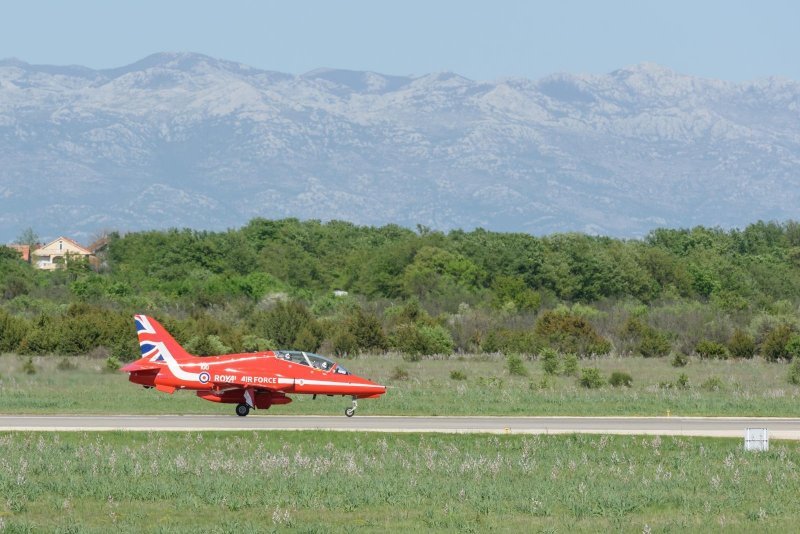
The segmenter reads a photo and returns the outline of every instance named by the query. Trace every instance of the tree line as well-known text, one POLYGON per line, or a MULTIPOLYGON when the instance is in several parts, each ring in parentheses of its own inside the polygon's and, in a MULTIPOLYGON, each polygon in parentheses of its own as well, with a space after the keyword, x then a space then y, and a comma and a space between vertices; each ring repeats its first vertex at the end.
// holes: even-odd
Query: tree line
POLYGON ((372 227, 339 222, 258 219, 239 229, 217 232, 172 229, 110 235, 108 250, 98 270, 78 260, 55 272, 41 272, 19 259, 17 251, 0 247, 0 351, 34 354, 80 354, 103 350, 123 360, 137 355, 132 314, 152 313, 196 354, 290 348, 341 354, 397 350, 411 357, 458 352, 509 352, 536 355, 546 348, 582 356, 610 353, 675 357, 691 355, 714 358, 763 356, 771 360, 790 359, 800 352, 800 222, 757 222, 741 230, 698 227, 690 229, 656 229, 642 239, 618 239, 570 233, 543 236, 482 230, 439 232, 420 226, 415 231, 395 225, 372 227))

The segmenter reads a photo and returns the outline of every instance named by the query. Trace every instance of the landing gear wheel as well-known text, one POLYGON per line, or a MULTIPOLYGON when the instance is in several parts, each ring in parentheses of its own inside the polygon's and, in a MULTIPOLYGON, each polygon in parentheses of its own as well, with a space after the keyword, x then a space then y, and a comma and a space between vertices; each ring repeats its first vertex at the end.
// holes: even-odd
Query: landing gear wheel
POLYGON ((355 413, 357 406, 357 397, 353 395, 352 400, 352 407, 348 408, 347 407, 344 414, 348 417, 352 417, 355 413))
POLYGON ((236 411, 235 409, 237 415, 242 417, 247 416, 250 410, 250 407, 246 404, 242 403, 238 403, 236 407, 236 411))

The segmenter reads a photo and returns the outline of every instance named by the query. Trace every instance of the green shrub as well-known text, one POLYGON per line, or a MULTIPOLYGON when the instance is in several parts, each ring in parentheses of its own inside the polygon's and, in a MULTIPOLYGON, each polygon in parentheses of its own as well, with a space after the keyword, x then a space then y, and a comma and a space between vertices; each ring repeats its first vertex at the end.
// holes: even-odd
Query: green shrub
POLYGON ((390 342, 393 347, 402 352, 409 361, 419 361, 422 355, 445 354, 451 354, 453 346, 452 338, 446 329, 438 325, 425 325, 419 326, 412 323, 399 324, 390 337, 390 342))
POLYGON ((631 375, 625 372, 615 371, 611 375, 609 381, 610 385, 614 387, 619 387, 623 386, 627 387, 631 387, 633 379, 631 375))
POLYGON ((589 389, 596 389, 602 387, 605 383, 605 382, 598 368, 583 368, 581 371, 581 376, 579 380, 580 385, 589 389))
POLYGON ((528 372, 525 366, 522 359, 519 355, 515 354, 510 354, 507 358, 507 368, 510 374, 516 376, 527 376, 528 372))
POLYGON ((118 359, 110 355, 105 361, 105 370, 108 372, 114 372, 120 369, 122 363, 118 359))
POLYGON ((33 362, 32 357, 29 357, 25 362, 23 365, 22 369, 26 374, 31 375, 36 374, 37 370, 33 362))
POLYGON ((272 308, 265 312, 258 312, 254 315, 253 322, 256 330, 255 335, 260 335, 266 339, 274 340, 280 348, 289 348, 314 351, 318 348, 322 341, 323 334, 320 326, 305 305, 296 301, 291 302, 279 302, 272 308), (305 345, 301 349, 300 344, 305 345))
POLYGON ((547 348, 542 350, 540 357, 542 361, 542 366, 545 373, 549 375, 555 375, 558 373, 559 363, 559 356, 557 352, 551 349, 547 348))
POLYGON ((660 357, 668 355, 671 349, 671 345, 665 333, 649 328, 642 337, 638 347, 638 352, 645 357, 660 357))
POLYGON ((332 340, 332 349, 335 355, 339 356, 356 353, 358 350, 358 341, 352 332, 345 330, 337 330, 334 334, 332 340))
POLYGON ((185 345, 185 349, 191 354, 199 356, 220 355, 232 353, 232 349, 221 341, 220 337, 216 335, 208 335, 204 336, 193 336, 185 345))
POLYGON ((706 359, 727 359, 729 354, 726 346, 717 342, 709 340, 702 340, 696 344, 695 350, 700 357, 706 359))
POLYGON ((141 357, 141 350, 136 336, 131 334, 131 335, 120 338, 111 345, 110 355, 122 361, 131 361, 141 357))
POLYGON ((577 376, 579 370, 578 363, 578 358, 576 354, 571 353, 566 355, 564 359, 564 363, 563 372, 564 376, 577 376))
POLYGON ((791 359, 786 349, 788 343, 794 332, 793 328, 789 325, 784 323, 777 326, 770 331, 765 338, 762 344, 761 351, 763 356, 769 361, 776 361, 782 359, 791 359))
POLYGON ((0 309, 0 353, 7 352, 14 352, 18 350, 21 343, 28 333, 30 328, 29 324, 23 319, 12 316, 4 310, 0 309))
POLYGON ((546 311, 536 320, 535 333, 549 345, 563 353, 573 352, 583 355, 600 354, 607 354, 612 349, 610 341, 602 337, 585 318, 564 309, 546 311))
POLYGON ((799 359, 800 359, 800 335, 794 333, 789 339, 786 345, 786 351, 787 357, 793 361, 799 359))
POLYGON ((682 353, 676 352, 672 360, 671 365, 674 367, 685 367, 689 362, 689 357, 682 353))
POLYGON ((419 328, 420 335, 422 339, 424 347, 424 354, 428 355, 437 354, 452 354, 454 344, 451 335, 447 329, 439 325, 424 325, 419 328))
POLYGON ((19 352, 22 354, 50 354, 58 351, 60 340, 59 332, 60 328, 58 322, 52 317, 43 314, 36 319, 19 345, 19 352))
POLYGON ((712 391, 716 392, 723 389, 723 385, 722 381, 718 377, 712 376, 707 379, 701 386, 701 388, 708 391, 712 391))
POLYGON ((752 337, 741 329, 735 330, 728 343, 728 349, 732 357, 737 358, 751 358, 755 355, 756 347, 755 342, 752 337))
POLYGON ((245 352, 262 352, 271 350, 275 350, 279 348, 276 343, 270 340, 258 337, 251 334, 247 334, 242 337, 242 350, 245 352))
POLYGON ((450 373, 450 377, 453 381, 454 380, 462 381, 467 379, 467 376, 465 372, 458 370, 452 370, 450 373))
POLYGON ((796 385, 800 385, 800 358, 794 358, 792 362, 789 367, 788 378, 789 383, 796 385))
POLYGON ((319 327, 315 322, 314 325, 309 324, 300 329, 293 343, 293 348, 303 351, 310 352, 316 352, 319 348, 323 340, 323 336, 319 327))
POLYGON ((677 385, 680 389, 689 389, 690 387, 688 376, 686 373, 681 373, 678 378, 676 383, 677 385))
MULTIPOLYGON (((357 306, 352 306, 347 314, 339 325, 338 342, 340 349, 347 349, 339 354, 352 353, 364 350, 385 351, 388 345, 388 341, 380 321, 375 315, 367 312, 357 306)), ((334 345, 337 345, 337 337, 334 337, 334 345)))
POLYGON ((540 351, 542 347, 542 343, 533 332, 526 330, 518 330, 503 328, 490 330, 481 344, 481 350, 488 353, 503 352, 507 353, 512 352, 516 352, 524 354, 535 354, 540 351))

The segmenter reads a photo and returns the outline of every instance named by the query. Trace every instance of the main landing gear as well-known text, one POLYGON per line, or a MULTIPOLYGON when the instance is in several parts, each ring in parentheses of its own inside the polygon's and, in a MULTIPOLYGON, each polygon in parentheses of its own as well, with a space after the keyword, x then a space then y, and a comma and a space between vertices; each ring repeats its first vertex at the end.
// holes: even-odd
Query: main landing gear
POLYGON ((351 417, 354 415, 357 408, 357 398, 354 396, 352 399, 352 407, 346 408, 345 410, 345 414, 347 417, 351 417))
POLYGON ((237 415, 242 417, 247 416, 250 410, 250 408, 247 404, 243 403, 238 403, 235 410, 237 415))

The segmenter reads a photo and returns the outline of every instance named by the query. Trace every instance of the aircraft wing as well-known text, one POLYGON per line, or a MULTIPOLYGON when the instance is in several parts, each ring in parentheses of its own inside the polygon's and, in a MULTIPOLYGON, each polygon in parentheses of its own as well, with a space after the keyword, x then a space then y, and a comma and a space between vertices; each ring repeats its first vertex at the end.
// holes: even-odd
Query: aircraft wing
POLYGON ((126 372, 130 372, 153 371, 157 371, 161 369, 160 365, 153 363, 137 361, 128 364, 122 367, 119 371, 126 372))

